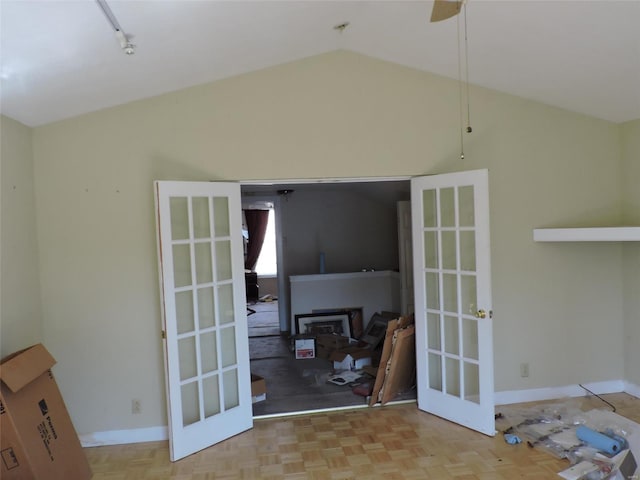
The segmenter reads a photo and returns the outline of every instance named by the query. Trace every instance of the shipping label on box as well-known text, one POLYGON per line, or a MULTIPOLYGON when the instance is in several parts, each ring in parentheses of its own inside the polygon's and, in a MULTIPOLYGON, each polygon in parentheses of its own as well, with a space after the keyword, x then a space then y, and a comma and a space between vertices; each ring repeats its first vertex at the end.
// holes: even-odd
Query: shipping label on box
POLYGON ((30 348, 6 358, 0 367, 0 477, 4 480, 27 480, 34 479, 61 480, 86 480, 91 478, 91 471, 50 368, 56 362, 41 344, 30 348))
POLYGON ((310 359, 315 358, 315 338, 295 338, 295 359, 310 359))

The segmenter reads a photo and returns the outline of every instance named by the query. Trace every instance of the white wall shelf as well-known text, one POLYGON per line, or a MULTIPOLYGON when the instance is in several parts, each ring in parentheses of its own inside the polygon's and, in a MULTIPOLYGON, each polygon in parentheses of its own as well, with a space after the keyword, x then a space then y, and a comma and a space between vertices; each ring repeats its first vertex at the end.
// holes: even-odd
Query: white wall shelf
POLYGON ((640 227, 601 227, 597 228, 549 228, 533 229, 533 235, 534 241, 539 242, 609 242, 632 241, 640 241, 640 227))

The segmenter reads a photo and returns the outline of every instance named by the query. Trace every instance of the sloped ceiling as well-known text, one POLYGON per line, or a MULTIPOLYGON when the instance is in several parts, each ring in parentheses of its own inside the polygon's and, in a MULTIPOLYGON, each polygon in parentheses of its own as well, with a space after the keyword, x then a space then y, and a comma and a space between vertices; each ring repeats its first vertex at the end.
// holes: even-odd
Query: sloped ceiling
MULTIPOLYGON (((135 55, 125 56, 100 8, 93 0, 59 1, 0 0, 1 30, 1 112, 32 127, 92 111, 335 50, 343 49, 453 78, 458 78, 458 26, 463 33, 465 24, 452 19, 438 23, 429 23, 432 1, 219 1, 155 0, 145 1, 109 0, 109 4, 123 30, 134 37, 135 55), (351 22, 342 33, 332 27, 343 22, 351 22)), ((469 0, 467 10, 469 79, 472 83, 610 121, 621 122, 640 118, 640 1, 522 0, 469 0)))

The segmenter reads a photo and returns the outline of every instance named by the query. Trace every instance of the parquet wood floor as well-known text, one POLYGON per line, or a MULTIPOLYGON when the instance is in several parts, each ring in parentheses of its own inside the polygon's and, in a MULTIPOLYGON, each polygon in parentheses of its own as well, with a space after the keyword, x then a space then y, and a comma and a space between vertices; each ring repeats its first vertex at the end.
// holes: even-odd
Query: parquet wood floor
MULTIPOLYGON (((399 405, 256 421, 253 429, 175 463, 169 462, 168 443, 164 442, 89 448, 85 450, 94 473, 93 480, 136 480, 293 479, 326 480, 349 479, 365 480, 372 479, 502 480, 525 479, 535 480, 559 478, 556 473, 568 467, 568 462, 554 457, 545 451, 524 445, 507 445, 500 433, 493 438, 469 430, 418 410, 415 404, 399 405)), ((617 407, 619 414, 640 423, 640 399, 622 393, 603 396, 617 407)), ((578 400, 584 410, 608 407, 594 396, 578 400)), ((504 406, 497 409, 508 416, 508 410, 517 406, 504 406)))

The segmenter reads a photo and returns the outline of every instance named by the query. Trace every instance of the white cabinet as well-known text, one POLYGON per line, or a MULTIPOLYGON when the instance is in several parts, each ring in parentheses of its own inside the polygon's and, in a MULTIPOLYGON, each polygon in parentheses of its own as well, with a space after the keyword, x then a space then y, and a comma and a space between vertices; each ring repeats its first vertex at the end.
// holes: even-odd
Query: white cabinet
POLYGON ((400 277, 398 272, 391 271, 359 272, 290 276, 291 294, 291 332, 295 334, 295 315, 310 313, 315 310, 347 308, 363 308, 363 322, 365 327, 374 313, 382 311, 398 312, 400 308, 400 277))

